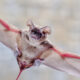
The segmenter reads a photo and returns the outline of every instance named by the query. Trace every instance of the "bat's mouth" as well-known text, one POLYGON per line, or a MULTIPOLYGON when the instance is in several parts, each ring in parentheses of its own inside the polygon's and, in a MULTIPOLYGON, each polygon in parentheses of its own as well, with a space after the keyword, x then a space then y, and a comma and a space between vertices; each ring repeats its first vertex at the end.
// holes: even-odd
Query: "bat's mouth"
POLYGON ((37 36, 33 35, 31 35, 31 37, 37 40, 39 38, 37 36))
POLYGON ((42 32, 41 33, 39 29, 36 28, 32 30, 31 33, 31 37, 37 40, 39 40, 44 37, 43 33, 42 32))
POLYGON ((38 40, 42 38, 37 35, 31 35, 31 37, 36 40, 38 40))

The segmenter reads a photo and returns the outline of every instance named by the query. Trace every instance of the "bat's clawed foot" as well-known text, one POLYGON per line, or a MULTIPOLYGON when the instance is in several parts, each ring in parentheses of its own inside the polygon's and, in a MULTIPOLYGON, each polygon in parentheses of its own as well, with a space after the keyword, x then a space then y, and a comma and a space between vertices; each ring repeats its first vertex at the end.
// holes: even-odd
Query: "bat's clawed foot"
POLYGON ((44 59, 36 59, 34 63, 34 66, 40 66, 43 60, 44 59))

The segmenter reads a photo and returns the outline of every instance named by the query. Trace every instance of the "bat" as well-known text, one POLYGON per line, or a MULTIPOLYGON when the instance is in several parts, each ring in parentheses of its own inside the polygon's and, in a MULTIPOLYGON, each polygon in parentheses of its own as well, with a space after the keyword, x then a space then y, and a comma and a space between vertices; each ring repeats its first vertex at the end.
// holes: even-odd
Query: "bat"
POLYGON ((79 69, 80 63, 80 56, 75 54, 69 53, 66 52, 66 53, 59 50, 54 47, 47 38, 47 34, 48 36, 51 32, 49 27, 45 26, 41 28, 37 27, 33 22, 29 20, 27 23, 27 27, 29 27, 29 30, 26 29, 24 30, 19 29, 8 24, 4 21, 1 19, 0 18, 0 23, 4 28, 5 29, 0 29, 0 42, 2 43, 13 51, 18 64, 20 69, 20 71, 16 79, 17 80, 18 80, 20 75, 21 75, 22 71, 33 66, 35 65, 33 64, 40 64, 40 63, 50 67, 54 69, 55 69, 71 74, 76 76, 80 76, 80 67, 79 69))

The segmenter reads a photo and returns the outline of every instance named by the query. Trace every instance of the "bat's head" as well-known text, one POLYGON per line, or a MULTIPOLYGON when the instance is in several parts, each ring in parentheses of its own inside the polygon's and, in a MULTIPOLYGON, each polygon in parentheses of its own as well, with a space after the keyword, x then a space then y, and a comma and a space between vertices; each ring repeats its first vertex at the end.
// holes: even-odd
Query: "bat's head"
MULTIPOLYGON (((33 45, 38 44, 39 44, 44 41, 47 37, 48 34, 50 34, 50 30, 49 27, 45 26, 45 27, 40 28, 33 24, 33 22, 29 20, 27 23, 27 25, 29 28, 29 30, 27 32, 26 30, 22 32, 23 38, 24 40, 23 41, 25 41, 33 45)), ((26 42, 24 42, 24 43, 25 43, 26 42)))
POLYGON ((27 24, 27 25, 29 28, 29 32, 28 36, 29 34, 29 39, 33 41, 40 41, 38 42, 45 40, 47 38, 47 34, 50 34, 50 29, 46 26, 42 28, 39 28, 35 25, 34 25, 32 21, 28 21, 27 24))

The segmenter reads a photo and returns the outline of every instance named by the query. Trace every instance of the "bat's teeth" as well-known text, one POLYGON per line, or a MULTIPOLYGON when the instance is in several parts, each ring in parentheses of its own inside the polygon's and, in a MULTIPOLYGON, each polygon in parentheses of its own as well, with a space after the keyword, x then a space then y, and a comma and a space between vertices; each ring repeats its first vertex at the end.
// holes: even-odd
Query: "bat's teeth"
POLYGON ((32 38, 37 39, 39 39, 35 36, 32 36, 32 38))

